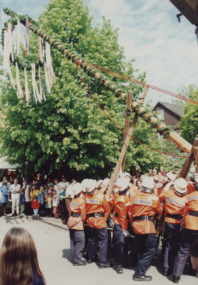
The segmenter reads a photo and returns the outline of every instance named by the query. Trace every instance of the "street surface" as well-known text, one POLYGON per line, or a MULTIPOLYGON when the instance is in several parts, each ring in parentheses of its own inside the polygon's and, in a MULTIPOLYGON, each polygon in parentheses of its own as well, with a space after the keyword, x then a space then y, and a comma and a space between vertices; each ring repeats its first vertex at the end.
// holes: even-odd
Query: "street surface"
MULTIPOLYGON (((124 269, 124 273, 120 275, 115 272, 113 268, 99 269, 95 263, 85 266, 73 266, 70 260, 69 232, 66 226, 62 224, 60 220, 56 220, 52 218, 44 218, 41 220, 34 220, 30 217, 26 218, 10 217, 0 217, 0 243, 1 243, 6 232, 12 227, 22 227, 28 230, 32 234, 37 248, 40 267, 46 279, 47 285, 108 285, 112 284, 117 285, 128 285, 132 283, 140 283, 142 282, 132 281, 132 275, 135 271, 131 269, 124 269)), ((153 278, 152 282, 147 282, 151 285, 158 285, 173 284, 171 280, 161 275, 155 266, 151 266, 148 272, 153 278)), ((188 284, 193 285, 198 284, 198 280, 193 276, 185 276, 187 275, 181 277, 180 285, 188 284)))

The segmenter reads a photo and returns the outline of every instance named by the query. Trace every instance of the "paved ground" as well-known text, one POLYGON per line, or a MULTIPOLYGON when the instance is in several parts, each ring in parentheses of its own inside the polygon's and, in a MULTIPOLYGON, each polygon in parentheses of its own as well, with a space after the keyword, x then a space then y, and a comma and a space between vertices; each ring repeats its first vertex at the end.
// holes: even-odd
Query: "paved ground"
MULTIPOLYGON (((134 271, 131 269, 125 269, 123 275, 118 275, 112 268, 104 269, 99 269, 96 264, 92 264, 80 267, 74 267, 70 262, 69 239, 69 234, 67 228, 58 221, 51 218, 46 218, 42 220, 32 220, 32 218, 0 217, 0 244, 5 234, 11 227, 16 226, 23 227, 31 233, 35 241, 38 251, 39 261, 41 269, 46 279, 48 285, 63 285, 67 284, 72 285, 107 285, 111 284, 118 285, 128 285, 132 283, 142 283, 133 281, 131 277, 134 271)), ((148 272, 153 276, 153 281, 148 283, 152 285, 157 285, 174 284, 168 279, 160 274, 156 267, 152 266, 148 272)), ((186 284, 194 285, 198 283, 197 277, 189 276, 183 276, 179 284, 183 285, 186 284)))

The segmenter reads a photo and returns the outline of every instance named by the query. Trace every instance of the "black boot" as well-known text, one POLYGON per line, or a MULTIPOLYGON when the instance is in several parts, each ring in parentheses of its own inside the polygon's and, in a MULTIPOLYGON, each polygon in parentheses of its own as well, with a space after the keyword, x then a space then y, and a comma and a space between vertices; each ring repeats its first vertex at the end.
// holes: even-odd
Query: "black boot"
POLYGON ((151 281, 152 279, 152 277, 150 276, 145 275, 139 276, 135 274, 133 276, 133 280, 136 281, 151 281))
POLYGON ((178 276, 173 275, 173 282, 175 283, 179 283, 180 279, 180 277, 178 276))

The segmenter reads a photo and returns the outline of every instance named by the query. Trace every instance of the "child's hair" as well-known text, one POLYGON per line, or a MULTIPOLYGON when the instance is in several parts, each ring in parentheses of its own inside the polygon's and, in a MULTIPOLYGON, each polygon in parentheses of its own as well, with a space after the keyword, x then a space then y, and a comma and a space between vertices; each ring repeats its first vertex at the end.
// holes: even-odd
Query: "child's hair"
POLYGON ((34 278, 38 278, 42 280, 44 285, 45 283, 44 278, 39 266, 36 248, 32 237, 29 232, 22 228, 14 227, 8 231, 4 238, 2 246, 0 252, 0 284, 3 285, 13 284, 16 285, 26 285, 33 284, 34 278))

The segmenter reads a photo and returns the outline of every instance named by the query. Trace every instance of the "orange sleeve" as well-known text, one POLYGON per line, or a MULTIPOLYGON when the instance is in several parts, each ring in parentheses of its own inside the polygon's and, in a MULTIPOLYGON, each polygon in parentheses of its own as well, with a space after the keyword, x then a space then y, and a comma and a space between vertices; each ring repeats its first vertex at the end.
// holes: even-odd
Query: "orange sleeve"
POLYGON ((80 208, 82 220, 84 222, 86 219, 86 212, 85 205, 85 201, 86 200, 82 199, 82 203, 81 203, 79 208, 80 208))
POLYGON ((103 201, 102 205, 104 210, 105 216, 105 220, 107 220, 110 214, 110 207, 108 202, 107 201, 105 195, 103 201))
POLYGON ((156 212, 160 215, 161 215, 163 211, 163 207, 160 202, 160 198, 157 202, 156 208, 156 212))
POLYGON ((163 192, 162 192, 159 197, 160 201, 160 202, 164 202, 165 200, 166 194, 163 192))
POLYGON ((119 202, 117 205, 117 206, 119 209, 119 222, 122 229, 126 230, 127 228, 127 218, 126 220, 127 212, 127 208, 123 202, 119 202))

